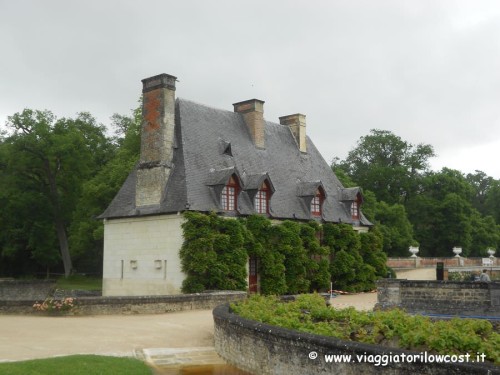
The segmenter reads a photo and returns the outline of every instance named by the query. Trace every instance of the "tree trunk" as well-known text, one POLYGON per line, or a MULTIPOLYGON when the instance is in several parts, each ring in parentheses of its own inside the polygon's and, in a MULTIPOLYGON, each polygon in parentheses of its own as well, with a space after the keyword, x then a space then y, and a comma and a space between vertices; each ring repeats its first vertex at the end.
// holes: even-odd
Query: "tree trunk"
POLYGON ((65 227, 60 205, 59 195, 56 182, 56 177, 50 168, 50 164, 48 160, 44 160, 45 162, 45 169, 46 169, 51 199, 54 206, 54 221, 56 228, 59 243, 60 251, 64 267, 65 277, 67 277, 71 274, 72 268, 72 263, 70 254, 69 249, 68 240, 65 227))
POLYGON ((65 273, 65 277, 67 277, 71 274, 72 268, 72 263, 70 254, 69 249, 67 236, 63 222, 60 218, 56 217, 56 226, 60 249, 62 259, 65 273))

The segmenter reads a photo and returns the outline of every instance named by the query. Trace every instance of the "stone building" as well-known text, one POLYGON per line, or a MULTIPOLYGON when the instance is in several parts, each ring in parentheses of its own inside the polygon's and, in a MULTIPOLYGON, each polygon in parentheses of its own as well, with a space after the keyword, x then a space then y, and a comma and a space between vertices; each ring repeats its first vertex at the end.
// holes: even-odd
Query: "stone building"
MULTIPOLYGON (((363 198, 359 188, 344 188, 306 134, 306 116, 299 113, 281 117, 278 124, 264 119, 264 101, 253 99, 233 104, 234 111, 217 109, 175 97, 176 77, 165 74, 143 79, 143 115, 140 160, 104 213, 100 216, 104 221, 103 295, 158 295, 179 293, 184 276, 181 270, 179 251, 183 241, 181 225, 184 211, 215 212, 230 217, 242 215, 261 214, 277 220, 289 219, 293 220, 350 223, 358 230, 367 230, 371 224, 360 211, 363 198)), ((249 259, 249 285, 252 290, 256 288, 258 269, 256 259, 249 259)))

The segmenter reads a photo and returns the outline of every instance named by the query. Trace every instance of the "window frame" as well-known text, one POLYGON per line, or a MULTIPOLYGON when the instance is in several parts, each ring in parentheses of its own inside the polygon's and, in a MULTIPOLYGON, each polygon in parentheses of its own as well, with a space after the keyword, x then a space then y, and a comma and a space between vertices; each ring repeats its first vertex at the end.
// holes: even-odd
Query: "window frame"
POLYGON ((322 215, 322 208, 325 197, 325 195, 322 189, 323 188, 318 188, 315 195, 314 196, 311 201, 310 206, 310 211, 312 216, 315 217, 321 217, 322 215))
POLYGON ((257 214, 264 214, 269 215, 269 206, 271 191, 269 184, 266 179, 257 191, 257 192, 254 198, 254 208, 257 214), (266 208, 263 210, 263 206, 266 208))
POLYGON ((241 188, 237 178, 235 175, 232 175, 222 190, 221 195, 221 204, 222 210, 231 212, 232 211, 237 211, 238 197, 241 188))

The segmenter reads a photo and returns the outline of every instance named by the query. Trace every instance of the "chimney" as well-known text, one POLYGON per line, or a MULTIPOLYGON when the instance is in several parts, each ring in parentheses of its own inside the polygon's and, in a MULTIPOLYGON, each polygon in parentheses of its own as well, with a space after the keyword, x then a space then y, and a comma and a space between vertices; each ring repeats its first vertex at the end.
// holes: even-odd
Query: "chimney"
POLYGON ((166 74, 161 74, 142 80, 143 92, 140 159, 137 172, 136 189, 136 206, 159 205, 170 173, 173 155, 175 116, 175 87, 176 77, 166 74))
POLYGON ((254 143, 257 148, 265 148, 265 124, 263 116, 263 106, 265 102, 257 99, 249 100, 233 104, 234 108, 234 112, 240 113, 242 114, 247 127, 251 135, 252 139, 254 143))
POLYGON ((298 114, 289 115, 287 116, 279 117, 280 123, 281 124, 289 127, 295 139, 300 151, 305 153, 307 152, 306 141, 306 116, 298 113, 298 114))

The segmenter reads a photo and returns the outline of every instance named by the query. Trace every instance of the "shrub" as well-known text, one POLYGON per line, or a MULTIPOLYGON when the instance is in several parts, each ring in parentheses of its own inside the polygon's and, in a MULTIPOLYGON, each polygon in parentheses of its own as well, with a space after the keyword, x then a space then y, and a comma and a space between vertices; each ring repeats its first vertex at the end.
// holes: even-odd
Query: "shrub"
POLYGON ((315 295, 302 295, 292 302, 283 302, 274 297, 253 296, 242 302, 230 305, 233 312, 247 319, 309 333, 336 337, 342 339, 389 346, 441 354, 465 354, 469 353, 474 356, 478 353, 484 353, 488 361, 500 364, 500 334, 494 331, 491 323, 485 320, 456 318, 448 321, 433 321, 427 317, 410 315, 400 310, 379 311, 373 312, 357 311, 353 308, 341 309, 335 309, 327 307, 322 296, 315 295))

